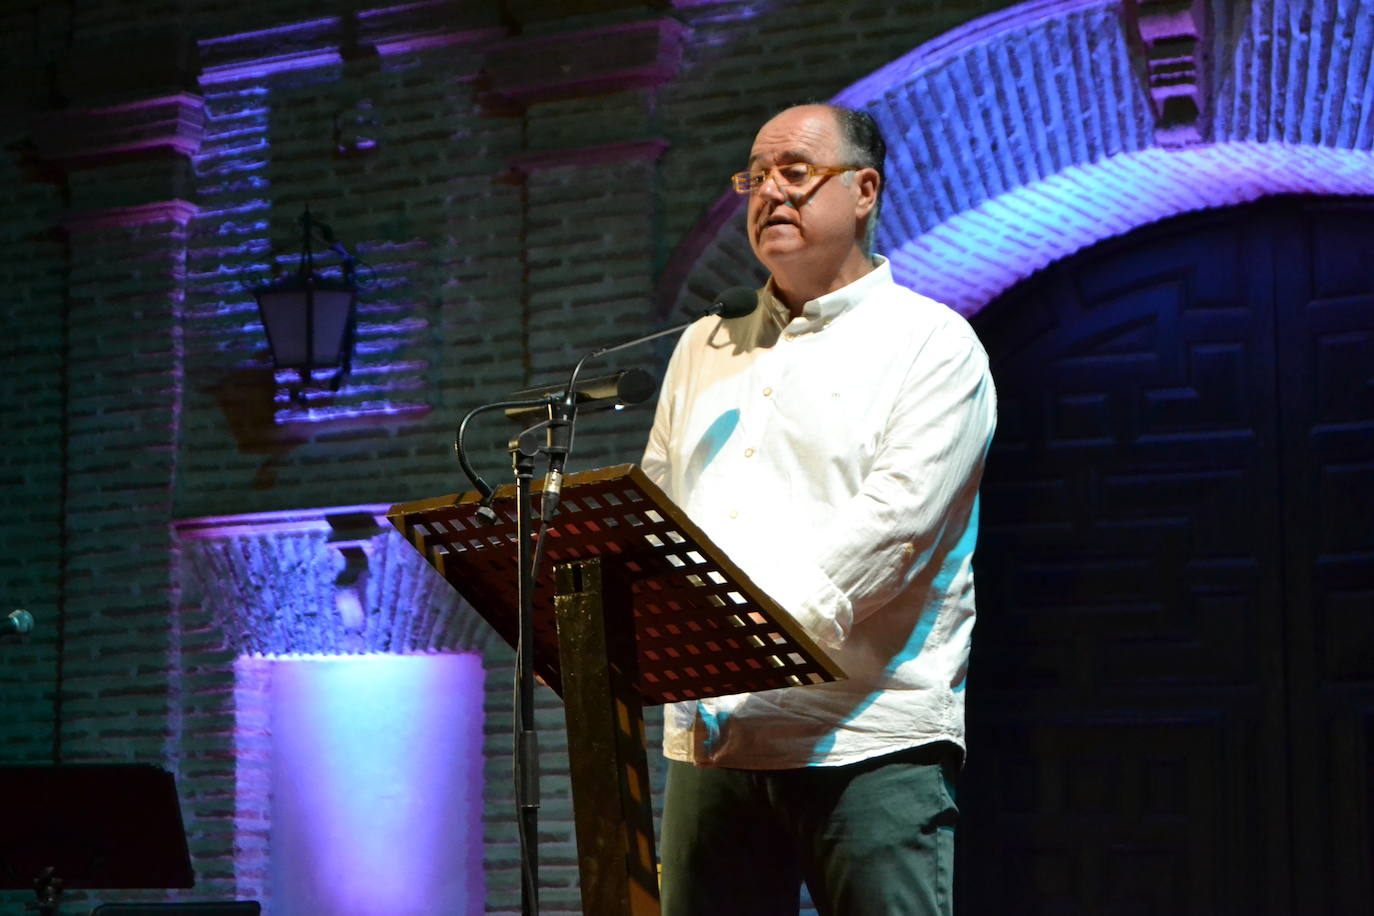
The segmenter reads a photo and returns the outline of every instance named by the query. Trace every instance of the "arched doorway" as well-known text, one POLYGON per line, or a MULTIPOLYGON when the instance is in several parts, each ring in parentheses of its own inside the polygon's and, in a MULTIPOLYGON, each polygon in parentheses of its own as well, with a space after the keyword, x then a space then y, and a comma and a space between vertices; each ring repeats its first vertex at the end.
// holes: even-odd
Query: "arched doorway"
MULTIPOLYGON (((1028 0, 963 24, 912 49, 835 94, 832 101, 872 113, 888 142, 887 181, 876 247, 891 259, 897 280, 970 316, 1037 270, 1101 241, 1175 215, 1248 202, 1279 194, 1374 195, 1374 5, 1374 0, 1259 0, 1172 5, 1126 0, 1028 0), (1152 18, 1207 21, 1197 47, 1205 63, 1203 141, 1180 148, 1161 146, 1148 92, 1137 76, 1148 64, 1139 29, 1127 26, 1128 10, 1148 7, 1152 18)), ((726 189, 676 250, 659 283, 661 315, 704 309, 721 289, 763 276, 749 252, 738 195, 726 189)))
POLYGON ((1374 812, 1374 520, 1374 204, 1358 200, 1282 197, 1168 220, 1098 245, 1038 273, 989 305, 973 321, 989 352, 1002 401, 1000 423, 985 479, 978 565, 979 614, 970 687, 961 910, 969 914, 1344 914, 1374 910, 1370 870, 1374 812))

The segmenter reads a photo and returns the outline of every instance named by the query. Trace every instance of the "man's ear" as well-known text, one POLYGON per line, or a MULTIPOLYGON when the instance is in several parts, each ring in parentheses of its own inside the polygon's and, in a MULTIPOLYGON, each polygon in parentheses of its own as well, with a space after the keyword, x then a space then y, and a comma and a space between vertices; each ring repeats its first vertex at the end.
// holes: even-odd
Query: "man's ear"
POLYGON ((858 197, 856 203, 856 217, 861 218, 866 217, 876 206, 881 183, 881 178, 876 169, 870 167, 857 170, 855 181, 855 185, 858 191, 858 197))

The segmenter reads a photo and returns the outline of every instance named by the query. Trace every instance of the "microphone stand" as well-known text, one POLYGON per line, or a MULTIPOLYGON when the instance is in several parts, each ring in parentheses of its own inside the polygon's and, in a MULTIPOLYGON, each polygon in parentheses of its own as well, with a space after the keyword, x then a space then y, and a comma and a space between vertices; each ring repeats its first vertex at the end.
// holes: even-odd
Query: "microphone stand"
POLYGON ((497 516, 490 506, 495 492, 474 470, 466 455, 463 439, 469 422, 483 411, 547 406, 548 418, 527 428, 508 444, 516 483, 517 594, 519 613, 515 694, 518 721, 515 733, 513 763, 521 858, 522 916, 538 916, 538 862, 537 833, 539 801, 539 760, 537 734, 534 725, 534 627, 533 596, 545 532, 556 511, 562 480, 562 468, 570 452, 578 409, 577 379, 586 361, 683 331, 692 321, 594 350, 577 361, 564 392, 536 397, 521 397, 523 391, 510 400, 480 406, 462 418, 454 443, 462 469, 483 497, 479 515, 493 523, 497 516), (530 522, 534 519, 532 485, 535 461, 542 452, 549 458, 549 472, 541 498, 539 531, 531 544, 530 522))
POLYGON ((537 831, 539 800, 539 763, 537 733, 534 727, 534 650, 533 601, 535 566, 541 556, 546 527, 552 522, 561 495, 562 469, 571 450, 578 413, 576 384, 583 365, 591 359, 680 332, 691 322, 591 351, 576 363, 562 397, 548 400, 548 419, 526 429, 510 445, 517 484, 516 521, 519 572, 519 633, 517 645, 517 686, 519 730, 515 745, 515 781, 520 820, 522 864, 522 916, 538 916, 538 864, 537 831), (532 477, 535 458, 541 451, 548 456, 549 470, 541 497, 537 543, 532 549, 528 524, 534 517, 532 502, 532 477), (542 445, 536 442, 540 431, 546 432, 542 445))
MULTIPOLYGON (((538 854, 537 841, 539 798, 538 742, 534 722, 534 623, 533 606, 535 558, 532 554, 530 522, 534 516, 532 504, 532 483, 535 461, 546 446, 540 444, 538 434, 550 426, 547 419, 526 429, 508 443, 516 485, 515 521, 517 549, 517 586, 518 628, 516 644, 517 670, 514 689, 517 718, 513 746, 513 772, 517 812, 517 826, 520 849, 522 916, 538 916, 538 854)), ((521 398, 487 404, 470 411, 461 421, 455 439, 455 450, 464 471, 483 498, 477 516, 492 524, 498 519, 491 505, 495 491, 474 470, 465 451, 464 439, 468 423, 482 411, 546 407, 552 412, 555 396, 521 398)))
POLYGON ((538 857, 539 761, 537 735, 534 722, 534 618, 533 611, 534 571, 529 526, 533 517, 532 482, 535 459, 542 450, 535 436, 548 423, 540 423, 525 430, 510 444, 513 468, 517 486, 516 507, 516 527, 518 574, 517 593, 518 603, 517 672, 515 688, 518 723, 514 744, 514 775, 521 857, 522 899, 522 916, 538 916, 538 857))
POLYGON ((561 495, 562 471, 566 457, 570 453, 578 414, 576 387, 578 377, 584 364, 589 360, 645 343, 682 331, 693 323, 694 319, 653 333, 595 349, 582 357, 572 370, 567 387, 561 398, 550 404, 549 410, 547 450, 550 458, 550 469, 541 498, 541 521, 546 525, 552 521, 561 495))

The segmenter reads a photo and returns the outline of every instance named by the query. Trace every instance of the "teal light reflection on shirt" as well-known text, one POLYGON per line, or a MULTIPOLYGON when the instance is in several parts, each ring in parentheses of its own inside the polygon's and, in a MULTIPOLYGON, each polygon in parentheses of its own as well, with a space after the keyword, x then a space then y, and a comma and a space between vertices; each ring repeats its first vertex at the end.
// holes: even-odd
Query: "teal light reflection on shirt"
POLYGON ((686 467, 686 478, 691 481, 699 477, 724 446, 739 424, 740 414, 739 408, 726 411, 716 418, 706 430, 693 450, 686 467))
MULTIPOLYGON (((959 541, 948 553, 930 588, 932 593, 947 594, 956 575, 972 554, 977 541, 979 522, 979 496, 975 495, 968 523, 959 541)), ((891 675, 902 665, 919 656, 930 636, 939 617, 940 606, 924 608, 903 650, 895 655, 884 670, 891 675)), ((878 690, 861 699, 843 720, 840 727, 855 719, 875 701, 882 691, 878 690)), ((830 732, 816 744, 817 754, 832 752, 836 738, 836 732, 830 732)), ((906 572, 903 584, 909 584, 925 567, 919 562, 906 572)), ((967 677, 951 687, 952 692, 958 693, 965 689, 967 677)))

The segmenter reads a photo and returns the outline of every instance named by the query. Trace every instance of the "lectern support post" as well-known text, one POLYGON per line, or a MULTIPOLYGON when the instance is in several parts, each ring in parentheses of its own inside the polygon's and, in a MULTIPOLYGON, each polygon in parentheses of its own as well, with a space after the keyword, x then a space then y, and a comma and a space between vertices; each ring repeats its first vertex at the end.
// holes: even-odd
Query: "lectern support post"
POLYGON ((572 786, 583 912, 603 916, 656 916, 660 913, 643 723, 643 703, 636 685, 638 675, 630 588, 595 558, 559 564, 555 570, 555 603, 572 786))

